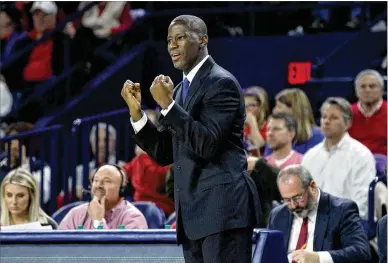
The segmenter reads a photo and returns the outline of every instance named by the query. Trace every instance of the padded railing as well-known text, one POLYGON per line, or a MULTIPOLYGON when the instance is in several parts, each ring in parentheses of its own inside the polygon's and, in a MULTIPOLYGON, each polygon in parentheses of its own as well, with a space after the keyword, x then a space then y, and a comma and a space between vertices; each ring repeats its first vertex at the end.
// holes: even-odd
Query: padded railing
POLYGON ((379 175, 381 176, 376 176, 374 180, 370 183, 369 187, 368 198, 368 219, 367 223, 368 227, 367 232, 369 239, 373 239, 376 235, 376 231, 377 223, 375 220, 375 189, 378 182, 383 182, 386 186, 387 184, 387 176, 385 175, 379 175))
MULTIPOLYGON (((28 259, 28 263, 37 262, 43 263, 70 262, 140 262, 184 262, 181 246, 176 246, 176 234, 175 230, 118 230, 100 231, 88 230, 58 231, 40 232, 6 232, 2 231, 0 234, 0 251, 3 261, 11 263, 24 262, 28 259)), ((284 246, 283 235, 281 232, 264 229, 254 229, 252 237, 253 255, 253 263, 288 263, 284 246)))

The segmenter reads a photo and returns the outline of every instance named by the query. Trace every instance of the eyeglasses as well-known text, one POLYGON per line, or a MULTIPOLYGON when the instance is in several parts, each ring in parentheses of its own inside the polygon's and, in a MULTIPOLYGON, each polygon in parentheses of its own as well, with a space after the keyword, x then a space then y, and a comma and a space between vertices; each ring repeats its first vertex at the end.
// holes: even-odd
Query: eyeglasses
POLYGON ((284 203, 288 204, 292 204, 290 203, 293 202, 298 203, 303 201, 304 199, 304 197, 307 192, 308 188, 303 192, 305 193, 294 196, 290 198, 284 198, 282 199, 284 203))

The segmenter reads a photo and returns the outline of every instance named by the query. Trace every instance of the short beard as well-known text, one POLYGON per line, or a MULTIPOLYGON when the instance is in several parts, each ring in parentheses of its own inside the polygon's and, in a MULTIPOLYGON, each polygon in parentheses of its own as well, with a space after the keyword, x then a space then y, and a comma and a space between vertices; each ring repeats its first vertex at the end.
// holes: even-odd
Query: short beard
POLYGON ((302 210, 297 212, 295 211, 292 212, 294 215, 302 218, 306 218, 309 213, 317 208, 318 204, 317 203, 314 199, 314 196, 308 190, 308 202, 307 207, 302 210))

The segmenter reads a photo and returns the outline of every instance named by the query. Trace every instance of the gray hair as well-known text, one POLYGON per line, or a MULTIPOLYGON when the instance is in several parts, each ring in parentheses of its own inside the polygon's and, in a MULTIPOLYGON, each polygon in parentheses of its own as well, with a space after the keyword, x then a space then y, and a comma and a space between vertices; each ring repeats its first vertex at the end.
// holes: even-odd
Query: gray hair
POLYGON ((181 15, 177 17, 173 19, 174 20, 170 23, 181 23, 187 26, 189 30, 199 35, 207 35, 207 27, 204 21, 200 18, 195 16, 189 15, 181 15))
POLYGON ((300 179, 304 189, 305 189, 310 185, 313 180, 313 178, 309 171, 304 167, 300 164, 293 164, 295 165, 290 165, 280 171, 277 178, 277 182, 282 181, 282 182, 286 182, 289 178, 289 176, 296 176, 300 179))
POLYGON ((359 86, 359 82, 361 78, 367 75, 372 75, 376 78, 379 85, 383 90, 384 86, 384 80, 382 76, 378 71, 370 69, 365 69, 358 73, 356 77, 354 82, 355 88, 356 90, 359 86))
POLYGON ((101 122, 92 126, 90 133, 90 144, 94 144, 96 140, 97 128, 98 126, 98 129, 104 129, 104 132, 107 128, 108 125, 108 131, 109 137, 107 138, 113 138, 111 139, 116 140, 116 135, 117 133, 115 128, 110 124, 109 124, 101 122))
POLYGON ((348 122, 352 121, 353 117, 353 115, 350 103, 345 99, 340 97, 328 97, 323 103, 320 110, 322 112, 326 108, 332 105, 336 105, 337 106, 341 109, 343 117, 346 122, 348 122))

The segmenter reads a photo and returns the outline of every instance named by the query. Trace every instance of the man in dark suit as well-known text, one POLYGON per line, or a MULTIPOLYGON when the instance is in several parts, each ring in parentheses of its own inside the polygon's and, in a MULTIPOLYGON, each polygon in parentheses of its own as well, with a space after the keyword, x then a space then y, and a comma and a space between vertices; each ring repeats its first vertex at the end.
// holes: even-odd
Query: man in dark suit
POLYGON ((233 75, 215 63, 207 51, 208 38, 206 25, 199 17, 184 15, 174 19, 169 26, 167 39, 168 47, 175 68, 183 71, 183 81, 174 88, 170 77, 160 76, 156 77, 150 89, 152 96, 161 108, 162 117, 159 121, 162 126, 158 129, 150 122, 140 109, 140 84, 128 81, 123 85, 122 96, 129 107, 134 138, 138 145, 162 166, 174 163, 174 176, 175 200, 177 216, 177 242, 183 245, 183 252, 186 262, 251 262, 252 244, 252 229, 259 221, 260 206, 257 191, 253 182, 246 171, 247 164, 243 146, 243 126, 245 118, 245 107, 241 88, 233 75))
POLYGON ((277 207, 270 213, 268 229, 283 231, 285 239, 285 245, 287 249, 289 261, 299 263, 324 263, 328 262, 343 263, 356 263, 370 262, 371 257, 370 250, 366 234, 363 228, 356 203, 352 201, 336 197, 321 191, 317 188, 316 184, 308 170, 300 165, 290 165, 281 171, 278 176, 277 183, 280 194, 285 204, 277 207))

